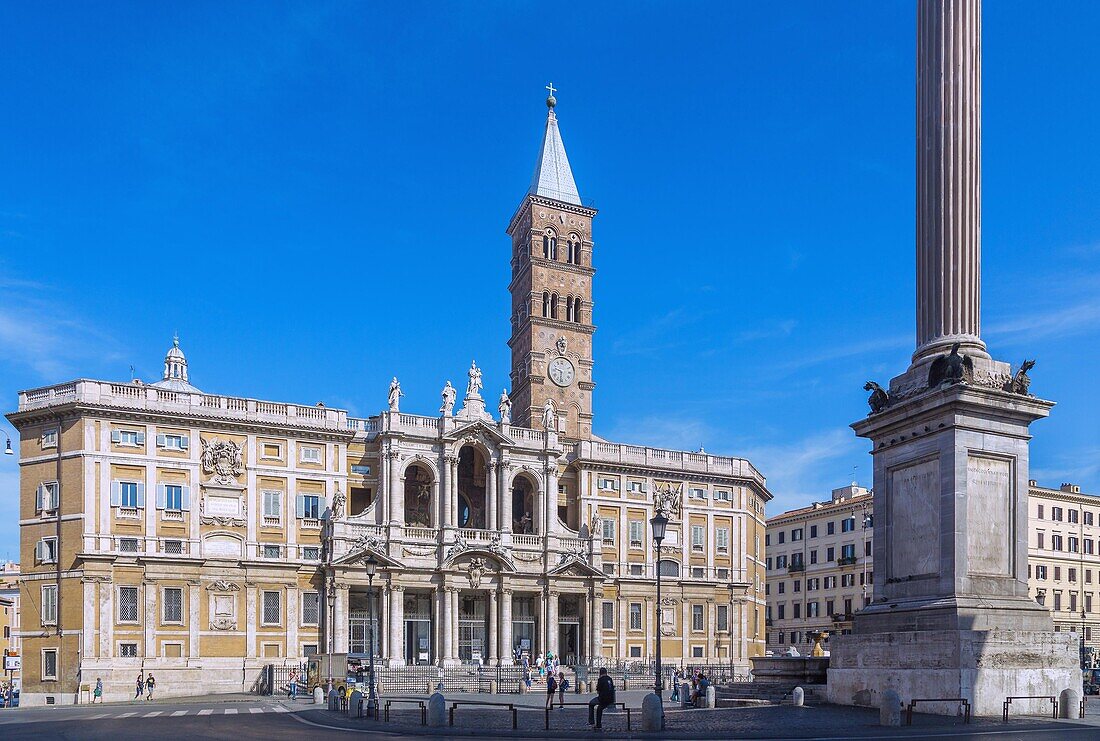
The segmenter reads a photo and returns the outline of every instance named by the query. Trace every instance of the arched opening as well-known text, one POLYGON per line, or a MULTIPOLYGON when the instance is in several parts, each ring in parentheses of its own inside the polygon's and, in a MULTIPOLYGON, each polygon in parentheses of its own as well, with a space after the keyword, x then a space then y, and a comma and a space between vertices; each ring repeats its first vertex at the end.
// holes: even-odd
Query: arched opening
POLYGON ((550 299, 550 318, 557 318, 557 312, 558 296, 556 293, 552 293, 550 299))
POLYGON ((549 292, 543 292, 542 317, 549 317, 551 310, 551 297, 549 292))
POLYGON ((487 463, 485 455, 477 448, 467 445, 461 449, 459 454, 458 477, 457 525, 462 528, 483 529, 487 527, 487 511, 486 488, 487 463))
POLYGON ((581 298, 577 297, 574 301, 573 317, 572 321, 576 323, 581 323, 581 298))
POLYGON ((517 476, 512 485, 512 532, 520 534, 532 534, 537 531, 535 513, 535 496, 536 488, 529 478, 525 476, 517 476))
POLYGON ((434 480, 430 470, 423 464, 412 464, 405 470, 404 485, 404 509, 406 526, 427 528, 432 526, 432 485, 434 480))
POLYGON ((571 296, 567 296, 566 303, 566 320, 572 322, 574 321, 575 312, 574 305, 574 297, 570 295, 571 296))
POLYGON ((659 563, 659 569, 661 577, 680 577, 680 564, 677 562, 672 560, 662 559, 659 563))
POLYGON ((579 242, 574 234, 568 242, 568 262, 572 264, 579 264, 579 242))

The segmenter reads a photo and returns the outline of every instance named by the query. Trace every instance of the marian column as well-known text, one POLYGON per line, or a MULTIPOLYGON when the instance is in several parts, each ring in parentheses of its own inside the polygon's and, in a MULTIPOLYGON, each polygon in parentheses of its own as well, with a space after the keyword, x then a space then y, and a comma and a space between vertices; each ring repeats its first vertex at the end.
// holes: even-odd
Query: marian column
POLYGON ((980 336, 981 196, 981 0, 943 0, 918 4, 917 129, 917 217, 916 242, 917 264, 917 346, 914 363, 943 352, 957 341, 962 352, 988 357, 980 336))
MULTIPOLYGON (((981 0, 918 0, 917 89, 917 348, 908 371, 891 380, 888 391, 868 382, 870 413, 851 427, 870 442, 874 463, 873 601, 853 616, 853 635, 832 638, 827 691, 831 703, 878 705, 887 689, 903 698, 948 697, 968 699, 976 715, 1000 715, 1005 696, 1050 696, 1080 685, 1076 635, 1054 632, 1050 613, 1029 596, 1027 578, 1029 425, 1047 416, 1054 404, 1029 394, 1028 363, 1014 374, 1008 364, 991 358, 980 338, 980 153, 981 0)), ((928 712, 955 714, 957 705, 930 703, 928 712)), ((1041 711, 1034 702, 1019 711, 1041 711)))

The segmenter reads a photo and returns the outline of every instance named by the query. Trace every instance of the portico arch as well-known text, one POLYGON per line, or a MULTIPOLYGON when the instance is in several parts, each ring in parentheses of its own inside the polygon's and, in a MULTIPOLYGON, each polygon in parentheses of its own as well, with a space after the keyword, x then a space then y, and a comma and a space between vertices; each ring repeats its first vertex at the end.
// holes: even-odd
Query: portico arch
POLYGON ((488 477, 490 456, 487 450, 478 445, 466 444, 458 452, 458 480, 456 510, 456 525, 461 528, 485 529, 488 525, 488 477))
POLYGON ((515 534, 530 534, 537 533, 539 519, 536 515, 538 497, 540 486, 536 478, 525 471, 521 471, 513 478, 509 488, 509 492, 512 499, 512 523, 508 523, 515 534))
POLYGON ((404 525, 412 527, 433 527, 436 509, 433 505, 438 499, 438 480, 432 467, 422 459, 416 459, 406 467, 403 475, 404 489, 404 525))

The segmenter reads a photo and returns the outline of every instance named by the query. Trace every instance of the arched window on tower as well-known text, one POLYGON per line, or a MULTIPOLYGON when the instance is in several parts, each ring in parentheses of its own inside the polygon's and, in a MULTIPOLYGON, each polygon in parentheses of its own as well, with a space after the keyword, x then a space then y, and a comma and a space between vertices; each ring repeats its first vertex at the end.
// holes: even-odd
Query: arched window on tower
POLYGON ((542 317, 549 317, 551 314, 551 297, 549 292, 543 292, 543 300, 542 317))
POLYGON ((572 321, 577 323, 581 323, 581 297, 576 297, 574 301, 573 313, 573 317, 572 321))
POLYGON ((558 295, 554 292, 550 297, 550 318, 558 318, 557 309, 558 299, 558 295))
POLYGON ((543 258, 549 258, 550 252, 550 235, 544 235, 543 240, 543 258))
POLYGON ((555 236, 551 235, 549 238, 549 259, 554 260, 558 260, 557 249, 557 241, 555 236))
POLYGON ((570 322, 574 322, 574 299, 571 295, 566 298, 566 320, 570 322))
POLYGON ((570 235, 567 257, 570 264, 580 264, 580 249, 579 238, 575 235, 570 235))

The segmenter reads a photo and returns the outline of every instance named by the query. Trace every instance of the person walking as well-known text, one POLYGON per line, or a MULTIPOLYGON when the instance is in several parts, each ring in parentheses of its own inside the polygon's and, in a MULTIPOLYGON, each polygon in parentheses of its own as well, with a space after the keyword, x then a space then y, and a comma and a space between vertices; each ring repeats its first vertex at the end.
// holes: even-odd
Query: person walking
POLYGON ((547 697, 546 704, 546 709, 553 709, 554 697, 558 686, 557 681, 552 673, 547 675, 546 693, 547 697))
POLYGON ((102 679, 98 677, 93 692, 93 696, 92 701, 93 705, 97 700, 102 704, 103 687, 102 679))
POLYGON ((296 700, 298 691, 298 674, 297 670, 292 670, 290 674, 288 693, 288 698, 292 700, 296 700))
POLYGON ((569 682, 565 677, 564 672, 559 672, 557 684, 559 705, 559 710, 564 710, 564 698, 565 692, 568 688, 569 682))
POLYGON ((145 682, 146 686, 146 695, 145 700, 148 701, 152 699, 156 684, 156 681, 151 672, 147 677, 145 682))
POLYGON ((680 702, 680 693, 681 673, 678 669, 674 672, 673 679, 673 685, 670 697, 670 701, 674 703, 680 702))
POLYGON ((602 728, 603 709, 615 703, 615 687, 612 679, 608 674, 606 668, 600 668, 597 684, 597 696, 589 701, 589 725, 594 725, 597 730, 602 728))
POLYGON ((140 671, 136 681, 136 689, 135 696, 132 701, 135 701, 144 694, 145 686, 144 675, 140 671))

